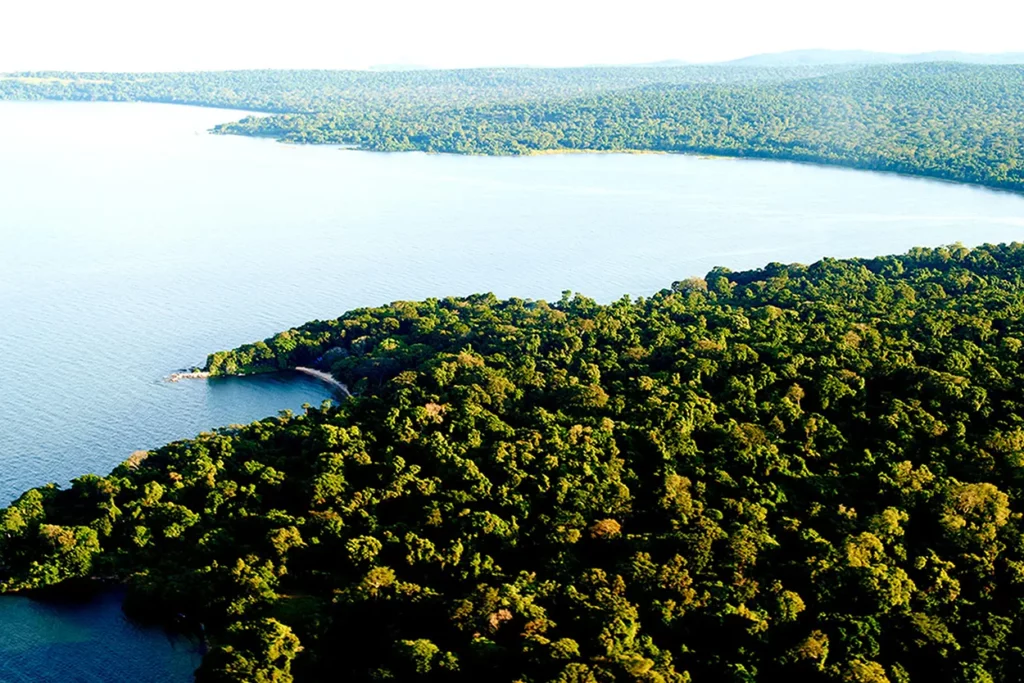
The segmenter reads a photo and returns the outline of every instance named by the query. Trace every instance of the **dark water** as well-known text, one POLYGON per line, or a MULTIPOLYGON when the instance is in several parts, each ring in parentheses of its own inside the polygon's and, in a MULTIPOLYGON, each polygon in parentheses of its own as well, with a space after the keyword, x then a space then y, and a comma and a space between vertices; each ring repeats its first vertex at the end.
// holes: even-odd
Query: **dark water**
POLYGON ((171 637, 161 629, 140 627, 128 621, 121 612, 121 593, 110 592, 80 604, 51 604, 18 597, 0 597, 0 680, 4 683, 111 683, 115 682, 150 683, 177 683, 190 680, 201 659, 198 643, 185 637, 171 637))
MULTIPOLYGON (((508 158, 365 153, 206 135, 209 126, 236 116, 233 112, 157 105, 77 103, 0 103, 0 505, 28 487, 110 469, 130 453, 220 425, 247 421, 326 398, 329 390, 310 378, 281 377, 168 384, 161 379, 184 364, 201 363, 207 352, 262 338, 311 319, 334 317, 351 308, 397 300, 491 291, 501 296, 556 298, 568 288, 607 302, 626 293, 642 296, 718 265, 739 269, 780 262, 900 252, 917 245, 1006 241, 1024 238, 1024 197, 918 179, 784 163, 709 159, 671 155, 578 155, 508 158)), ((69 652, 90 629, 120 618, 110 603, 67 611, 26 601, 0 601, 0 633, 13 632, 29 645, 0 647, 0 681, 11 680, 12 670, 33 672, 25 680, 180 680, 193 661, 151 634, 113 627, 111 644, 140 655, 159 669, 143 675, 105 659, 105 678, 76 678, 47 647, 69 652)))

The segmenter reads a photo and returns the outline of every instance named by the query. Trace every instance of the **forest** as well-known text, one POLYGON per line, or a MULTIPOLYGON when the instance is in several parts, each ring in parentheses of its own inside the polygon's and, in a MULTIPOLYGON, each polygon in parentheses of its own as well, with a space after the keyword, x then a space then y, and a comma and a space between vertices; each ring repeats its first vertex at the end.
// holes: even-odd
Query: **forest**
POLYGON ((700 66, 381 72, 309 71, 269 71, 169 74, 80 74, 53 72, 16 74, 0 79, 0 99, 138 100, 248 109, 272 115, 251 116, 215 127, 217 133, 273 137, 291 143, 339 144, 366 150, 505 155, 594 151, 661 151, 780 159, 917 175, 1018 191, 1024 188, 1024 66, 932 63, 867 66, 783 67, 700 66))
POLYGON ((314 114, 354 107, 409 110, 429 105, 467 106, 538 99, 557 100, 595 93, 642 87, 681 86, 704 83, 746 83, 780 81, 839 72, 850 66, 757 67, 685 66, 681 67, 599 67, 550 69, 516 68, 399 71, 289 70, 250 70, 217 72, 131 73, 30 72, 0 75, 0 100, 142 101, 232 108, 274 113, 314 114))
POLYGON ((159 622, 180 615, 205 625, 211 647, 197 674, 197 681, 497 681, 541 683, 822 681, 873 683, 1010 681, 1024 679, 1024 287, 1024 244, 917 248, 904 255, 767 266, 747 273, 718 268, 645 297, 601 303, 568 291, 554 303, 488 295, 398 302, 313 322, 238 349, 210 354, 206 367, 214 376, 274 372, 305 365, 328 371, 351 388, 355 397, 210 432, 133 456, 108 474, 30 490, 0 513, 0 592, 26 591, 102 578, 127 584, 126 611, 159 622))

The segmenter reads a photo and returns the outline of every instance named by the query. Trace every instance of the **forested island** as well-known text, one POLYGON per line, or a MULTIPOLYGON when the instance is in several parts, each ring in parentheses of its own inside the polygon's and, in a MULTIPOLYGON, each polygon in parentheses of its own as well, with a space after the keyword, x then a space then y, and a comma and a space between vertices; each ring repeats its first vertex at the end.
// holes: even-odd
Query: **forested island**
POLYGON ((947 63, 760 67, 746 66, 622 67, 566 69, 486 69, 392 72, 322 71, 256 71, 162 74, 91 74, 52 72, 12 74, 0 79, 0 99, 53 99, 164 102, 247 109, 272 114, 219 125, 215 132, 270 137, 294 143, 340 144, 367 150, 506 155, 596 151, 662 151, 792 160, 917 175, 1019 191, 1024 184, 1024 66, 947 63))
POLYGON ((144 618, 205 624, 211 643, 197 681, 506 681, 567 683, 725 681, 975 682, 1024 679, 1024 314, 1024 244, 915 249, 905 255, 765 267, 751 272, 712 271, 645 297, 603 304, 568 292, 556 303, 481 295, 390 304, 304 325, 236 350, 211 354, 206 369, 213 375, 264 372, 306 366, 327 371, 354 390, 354 398, 216 431, 136 455, 110 473, 30 490, 0 513, 0 592, 13 592, 102 578, 127 584, 126 611, 144 618))

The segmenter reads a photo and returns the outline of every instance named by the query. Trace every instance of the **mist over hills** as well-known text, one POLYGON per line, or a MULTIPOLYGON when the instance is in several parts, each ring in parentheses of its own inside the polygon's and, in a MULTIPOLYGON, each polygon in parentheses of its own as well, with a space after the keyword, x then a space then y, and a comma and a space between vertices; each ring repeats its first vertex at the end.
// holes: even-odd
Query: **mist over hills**
MULTIPOLYGON (((596 63, 578 67, 560 67, 565 68, 611 68, 620 67, 643 68, 673 68, 701 66, 778 67, 905 64, 940 62, 950 62, 985 65, 1024 64, 1024 52, 992 53, 975 53, 947 50, 908 54, 858 50, 818 49, 800 49, 779 52, 755 54, 736 59, 717 62, 691 61, 671 58, 656 61, 627 64, 596 63)), ((371 66, 370 71, 448 70, 432 66, 396 64, 371 66)), ((503 68, 526 68, 543 69, 552 67, 537 65, 505 65, 503 68)))
POLYGON ((765 67, 854 64, 888 64, 942 62, 957 62, 973 64, 1024 64, 1024 52, 987 54, 983 53, 969 53, 954 51, 937 51, 913 54, 904 54, 855 50, 804 49, 773 53, 758 54, 720 63, 725 65, 765 67))
MULTIPOLYGON (((222 73, 268 72, 287 73, 330 73, 353 72, 397 73, 406 72, 480 72, 502 70, 522 70, 554 72, 587 69, 642 69, 659 70, 732 67, 764 68, 869 66, 945 62, 979 65, 1001 65, 1024 64, 1024 52, 976 53, 948 50, 908 54, 860 50, 820 49, 797 49, 778 52, 755 54, 724 61, 695 61, 673 58, 654 61, 627 63, 590 63, 573 66, 564 65, 558 66, 529 63, 515 63, 472 66, 448 66, 412 61, 383 62, 355 68, 291 69, 232 69, 222 73)), ((53 76, 144 73, 128 71, 123 72, 58 70, 0 71, 0 77, 36 76, 49 77, 53 76)), ((218 73, 222 70, 188 71, 188 73, 218 73)), ((144 72, 170 74, 187 72, 166 71, 162 72, 144 72)))

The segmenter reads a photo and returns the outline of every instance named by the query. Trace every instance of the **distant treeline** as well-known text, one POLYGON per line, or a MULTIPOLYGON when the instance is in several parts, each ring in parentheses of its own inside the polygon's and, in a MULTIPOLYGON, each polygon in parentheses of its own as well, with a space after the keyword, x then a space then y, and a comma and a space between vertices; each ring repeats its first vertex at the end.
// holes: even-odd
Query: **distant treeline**
POLYGON ((831 73, 853 67, 752 67, 690 66, 655 68, 631 67, 605 67, 558 69, 509 68, 380 72, 325 70, 251 70, 214 72, 138 73, 26 72, 0 77, 0 99, 45 99, 87 101, 144 101, 235 108, 274 113, 323 113, 351 107, 362 108, 387 107, 410 111, 426 105, 463 106, 541 99, 565 99, 593 93, 644 87, 678 86, 705 83, 748 83, 787 80, 831 73))
POLYGON ((170 74, 23 74, 0 81, 0 98, 156 101, 251 109, 280 115, 250 118, 216 127, 217 132, 278 138, 289 142, 344 144, 368 150, 510 155, 563 151, 671 151, 795 160, 904 173, 1016 190, 1024 189, 1024 66, 992 66, 940 63, 871 66, 763 68, 714 66, 659 68, 515 69, 392 72, 264 71, 170 74))

